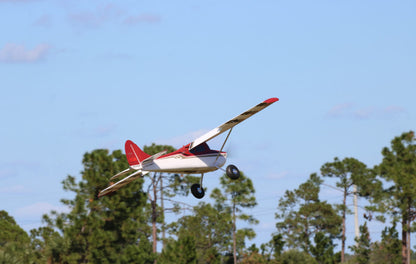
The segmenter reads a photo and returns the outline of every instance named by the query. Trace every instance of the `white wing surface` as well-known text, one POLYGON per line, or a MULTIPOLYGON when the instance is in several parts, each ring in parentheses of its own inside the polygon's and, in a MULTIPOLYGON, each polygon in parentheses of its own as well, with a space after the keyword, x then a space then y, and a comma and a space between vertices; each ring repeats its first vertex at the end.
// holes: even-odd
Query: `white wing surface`
POLYGON ((189 148, 190 150, 203 143, 221 134, 255 114, 267 107, 273 103, 279 100, 278 98, 270 98, 248 110, 234 118, 215 128, 198 138, 191 143, 189 148))

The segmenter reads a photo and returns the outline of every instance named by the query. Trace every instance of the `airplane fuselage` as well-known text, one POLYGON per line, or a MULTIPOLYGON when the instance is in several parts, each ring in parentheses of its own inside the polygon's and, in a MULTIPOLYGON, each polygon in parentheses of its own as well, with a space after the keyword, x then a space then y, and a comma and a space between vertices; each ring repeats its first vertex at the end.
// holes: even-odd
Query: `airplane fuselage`
POLYGON ((148 163, 144 162, 141 165, 143 171, 174 173, 182 173, 186 174, 197 173, 204 173, 214 171, 221 167, 226 163, 227 153, 209 149, 208 145, 206 143, 196 150, 189 151, 189 144, 171 153, 162 156, 148 163))

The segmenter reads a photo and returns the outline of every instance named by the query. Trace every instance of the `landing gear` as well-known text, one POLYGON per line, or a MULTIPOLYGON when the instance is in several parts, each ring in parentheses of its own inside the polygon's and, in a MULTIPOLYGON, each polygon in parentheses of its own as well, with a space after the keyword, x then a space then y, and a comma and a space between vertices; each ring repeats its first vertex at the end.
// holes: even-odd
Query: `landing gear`
POLYGON ((200 184, 196 183, 191 186, 191 191, 195 198, 200 199, 204 197, 205 193, 204 189, 202 188, 200 184))
POLYGON ((235 180, 239 178, 240 176, 240 172, 236 166, 234 165, 228 165, 226 169, 226 173, 229 178, 233 180, 235 180))

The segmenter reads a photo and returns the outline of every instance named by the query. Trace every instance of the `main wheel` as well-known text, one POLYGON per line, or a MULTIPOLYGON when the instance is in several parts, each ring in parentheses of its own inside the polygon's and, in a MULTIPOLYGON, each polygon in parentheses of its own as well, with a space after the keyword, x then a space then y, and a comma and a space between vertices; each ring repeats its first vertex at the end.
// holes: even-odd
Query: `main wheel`
POLYGON ((226 173, 229 178, 233 180, 235 180, 239 178, 240 176, 240 172, 238 168, 236 166, 232 165, 228 165, 226 169, 226 173))
POLYGON ((191 191, 195 198, 199 199, 203 198, 205 194, 204 190, 201 186, 200 184, 193 184, 191 187, 191 191))

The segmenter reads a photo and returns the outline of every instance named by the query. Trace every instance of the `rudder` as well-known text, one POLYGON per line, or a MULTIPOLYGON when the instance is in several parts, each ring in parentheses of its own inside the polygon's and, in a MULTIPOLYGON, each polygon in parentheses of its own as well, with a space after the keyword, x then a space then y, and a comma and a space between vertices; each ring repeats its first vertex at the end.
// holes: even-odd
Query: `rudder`
POLYGON ((127 140, 125 144, 125 147, 126 157, 130 166, 138 165, 144 160, 150 157, 151 156, 147 154, 140 149, 135 143, 130 140, 127 140))

